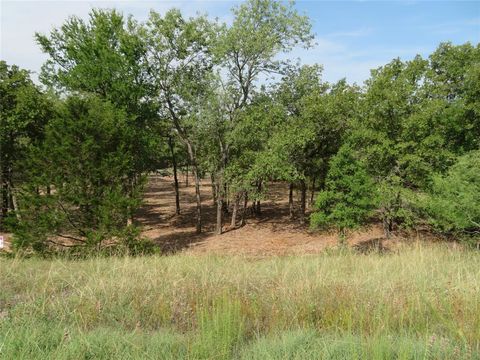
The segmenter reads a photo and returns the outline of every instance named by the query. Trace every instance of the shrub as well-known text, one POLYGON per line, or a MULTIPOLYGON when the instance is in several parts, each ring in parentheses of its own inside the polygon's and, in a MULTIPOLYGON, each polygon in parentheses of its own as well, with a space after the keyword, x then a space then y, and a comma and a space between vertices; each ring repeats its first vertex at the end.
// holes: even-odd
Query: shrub
POLYGON ((434 229, 444 234, 451 234, 463 236, 476 239, 480 239, 480 150, 472 151, 463 156, 459 157, 456 163, 451 167, 446 175, 434 175, 431 192, 420 201, 422 207, 427 213, 428 220, 434 229))
POLYGON ((311 215, 311 226, 317 228, 336 227, 340 232, 340 242, 345 241, 345 232, 350 229, 355 229, 366 221, 371 215, 377 204, 377 199, 375 185, 362 163, 356 159, 352 149, 347 146, 343 146, 332 160, 330 169, 327 176, 326 183, 326 189, 318 194, 315 204, 316 211, 311 215))
POLYGON ((20 220, 15 229, 15 243, 17 247, 25 247, 40 251, 48 248, 50 244, 61 244, 65 247, 89 247, 100 248, 106 240, 126 237, 131 238, 132 231, 126 231, 128 219, 139 204, 141 183, 132 173, 133 152, 131 148, 130 133, 125 113, 112 105, 95 97, 73 97, 66 100, 59 108, 56 116, 47 126, 44 144, 32 150, 26 167, 30 170, 29 179, 22 188, 20 199, 20 220))

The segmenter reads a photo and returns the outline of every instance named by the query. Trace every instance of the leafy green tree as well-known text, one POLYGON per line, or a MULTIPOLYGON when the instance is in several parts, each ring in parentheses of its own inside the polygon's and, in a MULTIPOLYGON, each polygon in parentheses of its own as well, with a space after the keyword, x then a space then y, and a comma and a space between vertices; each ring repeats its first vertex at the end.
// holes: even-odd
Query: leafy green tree
POLYGON ((175 132, 186 148, 192 168, 195 180, 196 200, 197 204, 196 227, 197 234, 201 232, 202 224, 200 186, 201 172, 199 168, 198 147, 201 140, 198 136, 199 118, 199 110, 208 97, 212 75, 213 60, 211 53, 212 42, 216 39, 215 25, 202 16, 185 20, 178 10, 170 10, 163 16, 153 11, 144 27, 143 39, 147 46, 146 56, 149 82, 153 91, 153 100, 159 104, 160 118, 168 121, 171 129, 175 132))
POLYGON ((378 178, 388 177, 394 171, 400 171, 404 179, 412 183, 415 179, 408 179, 408 167, 417 168, 411 173, 416 174, 422 166, 418 164, 412 165, 413 160, 424 161, 418 157, 414 159, 407 157, 413 152, 404 144, 405 134, 405 124, 411 116, 416 114, 422 105, 418 94, 420 85, 423 80, 426 69, 426 61, 418 57, 413 60, 405 63, 397 59, 382 67, 372 71, 372 77, 366 82, 367 90, 362 103, 363 109, 363 116, 356 118, 349 141, 353 144, 353 148, 360 149, 363 158, 366 162, 371 174, 378 178), (404 159, 406 155, 408 160, 404 159))
POLYGON ((304 66, 290 70, 277 87, 275 93, 275 99, 282 105, 285 112, 284 119, 276 128, 269 142, 270 162, 276 164, 278 170, 275 179, 290 182, 289 200, 290 208, 290 215, 293 216, 293 185, 300 186, 300 221, 304 222, 306 206, 307 185, 309 178, 312 184, 312 193, 316 181, 323 188, 330 158, 339 150, 343 136, 349 126, 350 118, 356 115, 358 108, 358 88, 347 85, 345 81, 332 85, 321 82, 321 67, 317 66, 304 66))
POLYGON ((236 125, 229 134, 228 143, 230 144, 229 161, 225 170, 225 180, 234 199, 231 221, 231 228, 235 228, 240 197, 243 198, 242 226, 245 222, 245 214, 248 201, 252 200, 254 204, 254 210, 258 215, 259 205, 264 189, 261 185, 269 180, 278 178, 279 168, 282 164, 278 163, 278 157, 269 156, 273 153, 267 150, 275 128, 284 118, 283 108, 267 93, 258 93, 249 105, 240 114, 236 125))
POLYGON ((420 203, 426 212, 428 221, 433 225, 434 229, 444 234, 459 235, 468 238, 473 238, 480 241, 480 150, 474 150, 458 158, 456 162, 448 171, 446 175, 436 174, 433 178, 433 182, 431 190, 426 196, 421 198, 420 203))
POLYGON ((130 138, 135 135, 130 132, 126 111, 116 109, 115 105, 101 100, 93 96, 86 97, 70 97, 63 103, 59 104, 55 118, 48 124, 42 145, 32 150, 27 165, 30 170, 28 181, 22 185, 20 196, 21 219, 15 232, 15 243, 21 247, 31 247, 40 251, 50 244, 66 246, 94 246, 99 248, 131 231, 126 221, 139 204, 139 185, 133 189, 126 189, 125 178, 129 177, 135 157, 135 151, 130 138), (45 191, 51 186, 52 192, 45 191))
POLYGON ((16 190, 17 183, 24 180, 24 173, 20 166, 29 148, 39 143, 43 137, 44 127, 51 115, 50 102, 47 96, 41 93, 31 80, 28 72, 20 69, 16 66, 10 66, 1 60, 0 65, 0 96, 2 100, 0 104, 0 184, 1 188, 0 197, 1 201, 0 228, 3 227, 5 219, 10 211, 18 215, 18 208, 16 190))
POLYGON ((71 17, 61 26, 51 31, 49 35, 36 34, 37 41, 41 48, 49 57, 43 67, 40 79, 47 85, 65 94, 78 93, 94 94, 118 107, 126 112, 129 130, 134 135, 130 139, 137 155, 130 164, 132 168, 125 179, 125 188, 135 189, 137 183, 145 172, 153 170, 159 156, 155 152, 162 148, 158 143, 164 138, 155 135, 154 127, 158 121, 158 110, 156 104, 150 100, 150 90, 145 61, 147 47, 142 37, 142 27, 131 17, 126 18, 115 10, 101 10, 93 9, 87 21, 76 17, 71 17))
POLYGON ((139 122, 146 121, 141 112, 148 110, 147 104, 142 101, 147 91, 146 75, 143 68, 146 46, 140 35, 141 28, 132 17, 126 18, 116 10, 106 10, 94 9, 90 12, 88 22, 74 16, 65 21, 62 26, 53 30, 48 35, 37 33, 36 39, 41 48, 49 57, 44 65, 42 70, 41 79, 45 84, 50 85, 61 91, 81 91, 95 94, 121 107, 131 115, 134 121, 139 122))
POLYGON ((455 161, 456 157, 470 150, 478 148, 479 119, 475 112, 477 100, 473 95, 476 91, 475 73, 479 57, 478 49, 468 44, 456 46, 446 43, 441 45, 426 61, 418 56, 411 61, 403 62, 397 59, 378 69, 372 71, 372 76, 367 82, 367 88, 362 103, 362 115, 355 118, 347 141, 366 165, 370 175, 375 179, 381 199, 380 215, 387 237, 395 225, 412 225, 412 211, 411 192, 430 188, 432 176, 436 173, 444 173, 455 161))
POLYGON ((307 96, 303 102, 303 115, 304 121, 313 123, 315 127, 315 140, 310 144, 309 149, 310 164, 306 169, 306 175, 312 179, 312 185, 317 184, 321 190, 324 186, 326 176, 331 158, 338 152, 352 126, 352 119, 358 118, 360 113, 360 100, 361 92, 359 87, 355 85, 348 85, 344 79, 334 84, 330 84, 324 93, 314 92, 307 96))
POLYGON ((216 58, 220 65, 220 74, 227 74, 220 77, 222 91, 220 103, 222 107, 220 122, 221 126, 216 148, 219 153, 217 170, 214 178, 217 183, 217 188, 222 190, 217 197, 217 216, 216 233, 222 233, 222 212, 224 205, 224 180, 225 170, 230 159, 230 150, 231 144, 227 142, 229 132, 237 125, 239 114, 251 101, 256 89, 256 83, 261 75, 269 75, 283 72, 288 62, 278 60, 278 54, 287 53, 297 46, 308 46, 313 38, 311 31, 311 25, 308 17, 298 14, 292 1, 286 4, 272 0, 249 0, 233 9, 234 20, 231 26, 225 27, 218 40, 215 49, 216 58))
POLYGON ((307 97, 314 97, 321 102, 321 96, 325 93, 327 86, 321 82, 321 67, 316 65, 290 69, 282 79, 276 91, 276 98, 284 107, 286 114, 284 123, 278 128, 272 141, 273 156, 278 155, 283 158, 283 167, 279 179, 288 181, 290 185, 289 198, 290 216, 293 217, 293 185, 299 182, 301 194, 300 218, 303 224, 306 207, 307 175, 308 169, 311 168, 313 158, 316 154, 314 149, 316 124, 317 118, 313 116, 304 116, 312 102, 306 102, 307 97))
POLYGON ((445 148, 458 155, 480 147, 480 119, 478 111, 480 100, 478 96, 479 88, 478 84, 480 63, 480 43, 475 46, 470 43, 456 46, 448 42, 439 45, 435 52, 429 56, 429 69, 426 75, 425 90, 427 98, 430 102, 439 102, 443 105, 437 112, 437 122, 435 126, 435 133, 440 134, 445 140, 445 148))
POLYGON ((256 82, 261 74, 283 73, 285 69, 289 65, 287 61, 278 60, 277 55, 291 51, 296 46, 309 46, 313 38, 309 17, 298 14, 294 6, 294 2, 284 3, 272 0, 249 0, 233 9, 234 20, 231 26, 224 29, 218 41, 215 49, 219 62, 228 75, 224 80, 224 87, 230 99, 225 105, 228 114, 234 115, 235 111, 245 105, 250 101, 256 87, 256 82))
POLYGON ((311 226, 315 228, 325 228, 334 227, 339 230, 340 243, 345 243, 347 231, 354 229, 364 224, 366 220, 370 218, 377 206, 377 200, 375 184, 373 180, 368 174, 362 162, 355 158, 354 153, 348 146, 343 146, 332 160, 326 181, 326 188, 318 194, 315 204, 316 211, 311 215, 311 226))

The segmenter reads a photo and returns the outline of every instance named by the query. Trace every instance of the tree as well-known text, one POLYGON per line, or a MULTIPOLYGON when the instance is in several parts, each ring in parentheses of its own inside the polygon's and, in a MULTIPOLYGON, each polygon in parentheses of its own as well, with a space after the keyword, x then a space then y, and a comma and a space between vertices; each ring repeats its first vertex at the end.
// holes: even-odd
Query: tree
POLYGON ((346 232, 356 228, 363 224, 366 220, 372 216, 377 204, 375 184, 373 180, 368 174, 364 166, 359 160, 355 158, 354 153, 348 146, 342 146, 336 156, 332 159, 326 182, 326 189, 320 192, 316 198, 315 207, 316 211, 311 216, 311 225, 315 228, 323 228, 334 227, 339 230, 339 235, 340 243, 344 243, 346 239, 346 232))
POLYGON ((186 147, 195 180, 195 186, 197 207, 196 224, 196 232, 200 233, 202 227, 199 160, 197 155, 198 139, 195 134, 198 125, 199 109, 206 98, 205 94, 209 89, 209 81, 212 76, 212 67, 211 44, 215 37, 214 25, 202 16, 185 20, 178 10, 170 10, 163 17, 152 11, 144 29, 144 40, 148 46, 146 55, 148 68, 149 82, 154 90, 154 100, 160 104, 160 118, 168 120, 180 139, 186 147))
POLYGON ((277 91, 277 98, 284 106, 287 114, 285 125, 278 129, 279 136, 284 139, 275 148, 274 153, 279 154, 284 153, 285 166, 290 167, 290 171, 286 171, 287 178, 281 179, 291 182, 290 189, 290 206, 292 210, 292 188, 295 183, 300 185, 301 198, 300 205, 300 221, 304 222, 306 206, 307 183, 310 178, 312 185, 312 193, 316 181, 321 189, 324 184, 329 162, 332 156, 335 155, 342 143, 343 137, 349 126, 350 118, 356 116, 358 111, 358 98, 359 90, 354 86, 348 86, 344 80, 332 85, 321 82, 321 68, 317 66, 303 66, 284 77, 277 91))
POLYGON ((426 211, 428 220, 435 230, 444 234, 459 235, 468 238, 480 239, 480 150, 474 150, 458 158, 454 165, 451 167, 445 175, 437 174, 433 177, 433 182, 431 191, 421 198, 420 203, 422 208, 426 211))
POLYGON ((273 153, 283 156, 284 168, 279 179, 290 181, 289 198, 290 216, 293 217, 293 188, 295 183, 299 183, 301 192, 300 219, 303 224, 306 210, 307 172, 312 162, 312 146, 315 140, 315 122, 319 119, 304 116, 307 105, 306 98, 315 96, 318 101, 328 87, 321 83, 321 67, 316 65, 290 69, 284 76, 275 93, 276 98, 283 106, 286 112, 285 121, 277 130, 272 146, 273 153))
POLYGON ((124 236, 131 230, 126 221, 139 204, 139 184, 134 189, 126 188, 125 178, 129 177, 135 157, 128 121, 125 111, 116 109, 114 105, 92 96, 86 97, 71 97, 59 105, 55 118, 48 124, 42 145, 32 150, 27 163, 29 174, 28 180, 22 186, 20 197, 22 217, 15 231, 15 243, 21 247, 32 247, 37 250, 42 250, 50 244, 67 247, 86 246, 94 246, 99 248, 107 242, 124 236), (53 190, 49 193, 45 190, 51 185, 53 190))
POLYGON ((293 1, 286 4, 272 0, 250 0, 233 9, 234 19, 232 25, 224 30, 218 40, 215 52, 220 65, 220 73, 227 73, 221 80, 222 90, 220 103, 223 109, 218 123, 222 125, 217 146, 219 164, 214 178, 217 183, 217 188, 222 190, 217 194, 217 218, 216 231, 219 235, 222 231, 222 209, 224 205, 224 180, 225 170, 229 161, 231 144, 227 142, 229 133, 237 125, 239 114, 245 106, 249 104, 255 91, 256 82, 262 74, 282 73, 288 63, 278 60, 277 55, 288 52, 296 46, 308 46, 313 38, 311 31, 311 25, 308 17, 299 15, 295 9, 293 1))
MULTIPOLYGON (((126 188, 135 189, 143 173, 152 170, 157 161, 158 142, 163 138, 153 135, 153 128, 158 120, 158 112, 154 102, 149 101, 150 90, 145 68, 146 45, 141 37, 142 27, 130 17, 126 18, 116 10, 99 10, 93 9, 90 14, 88 21, 72 16, 60 27, 55 29, 48 35, 36 34, 37 41, 41 48, 49 57, 42 69, 41 79, 43 83, 64 94, 81 93, 94 94, 125 111, 130 133, 135 134, 130 139, 137 155, 130 164, 133 168, 128 171, 129 176, 125 178, 126 188)), ((136 195, 132 191, 132 199, 136 195)))
POLYGON ((264 187, 258 186, 266 181, 276 178, 280 164, 273 162, 277 159, 269 155, 272 153, 268 151, 269 140, 273 135, 275 126, 283 120, 284 110, 272 98, 268 93, 259 91, 248 106, 239 115, 236 125, 229 134, 228 141, 230 145, 229 154, 229 161, 225 169, 224 179, 234 200, 231 221, 231 228, 235 227, 240 199, 243 198, 242 226, 245 222, 245 216, 248 200, 254 201, 254 210, 257 214, 264 187))
POLYGON ((318 188, 323 190, 331 158, 336 154, 341 146, 345 141, 346 136, 352 129, 352 125, 353 119, 359 118, 361 111, 360 105, 361 91, 359 87, 355 85, 348 85, 345 78, 333 84, 329 84, 325 92, 313 92, 307 96, 303 102, 303 116, 306 122, 312 122, 314 125, 315 138, 309 147, 309 153, 310 163, 306 170, 306 175, 315 180, 318 188))
POLYGON ((1 215, 0 227, 1 229, 10 211, 18 215, 18 207, 16 189, 16 182, 23 182, 23 172, 20 166, 29 148, 40 142, 43 137, 44 127, 51 115, 49 99, 33 84, 27 71, 20 69, 16 66, 9 66, 2 60, 0 66, 0 96, 2 100, 0 106, 0 157, 1 215))
POLYGON ((36 33, 36 39, 42 50, 49 56, 42 69, 41 79, 45 84, 50 85, 60 91, 79 91, 92 93, 121 107, 132 116, 131 120, 140 123, 145 122, 149 113, 148 103, 144 102, 145 96, 148 89, 144 69, 144 60, 146 49, 146 45, 140 35, 141 28, 132 17, 126 19, 123 15, 115 10, 104 10, 94 9, 90 12, 88 22, 74 16, 69 18, 62 26, 51 31, 49 35, 36 33))
POLYGON ((478 49, 468 44, 456 46, 447 43, 441 45, 426 61, 418 56, 411 61, 403 62, 397 59, 382 67, 372 71, 372 76, 367 82, 367 88, 362 102, 363 114, 354 120, 347 141, 358 155, 365 163, 369 172, 380 188, 381 203, 380 214, 387 237, 395 225, 412 225, 412 203, 409 198, 411 192, 430 188, 433 174, 444 173, 454 163, 457 156, 478 147, 480 119, 475 112, 477 101, 474 95, 477 87, 474 80, 479 57, 478 49))

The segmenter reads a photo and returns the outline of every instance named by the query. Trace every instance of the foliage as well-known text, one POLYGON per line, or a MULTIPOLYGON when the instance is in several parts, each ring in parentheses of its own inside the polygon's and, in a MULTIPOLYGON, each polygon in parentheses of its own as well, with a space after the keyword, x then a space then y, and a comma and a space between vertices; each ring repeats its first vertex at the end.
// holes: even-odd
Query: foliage
POLYGON ((454 46, 449 43, 443 43, 427 60, 418 56, 411 61, 402 62, 398 58, 384 66, 373 71, 370 79, 366 82, 367 86, 361 104, 362 110, 359 116, 354 117, 348 135, 345 140, 364 163, 369 173, 375 180, 380 198, 380 217, 383 221, 387 236, 397 226, 412 227, 422 222, 413 220, 418 214, 414 212, 415 195, 431 188, 433 179, 439 174, 444 174, 455 162, 458 156, 478 148, 480 118, 475 111, 479 99, 472 96, 477 90, 477 84, 470 79, 475 78, 480 57, 479 48, 468 43, 460 46, 454 46))
POLYGON ((0 228, 2 228, 9 212, 16 212, 16 183, 24 177, 24 172, 20 164, 25 158, 28 149, 42 141, 44 128, 51 114, 50 109, 51 105, 49 100, 32 81, 28 72, 20 69, 16 65, 10 66, 0 60, 0 96, 2 100, 0 106, 0 195, 1 202, 0 228))
POLYGON ((41 48, 49 57, 44 66, 41 76, 45 83, 56 87, 60 90, 74 90, 93 93, 118 105, 125 106, 127 111, 132 112, 139 104, 138 99, 145 94, 145 80, 140 67, 145 51, 145 44, 141 41, 138 24, 131 18, 127 19, 120 13, 114 10, 103 10, 93 9, 90 14, 88 21, 75 17, 70 17, 62 26, 51 31, 49 35, 36 33, 36 39, 41 48))
POLYGON ((121 235, 127 225, 127 220, 139 203, 140 183, 133 188, 126 188, 125 180, 131 170, 134 154, 125 112, 118 110, 110 103, 106 103, 95 97, 90 96, 85 98, 71 97, 59 106, 57 116, 48 124, 45 134, 45 139, 40 147, 33 149, 28 164, 30 171, 28 180, 23 185, 20 199, 22 206, 21 219, 16 230, 16 244, 21 247, 31 246, 38 251, 50 243, 60 243, 66 246, 100 246, 105 241, 121 235))
POLYGON ((443 233, 450 234, 459 234, 480 239, 480 150, 475 150, 468 153, 458 158, 457 162, 453 165, 445 175, 436 174, 433 179, 431 191, 421 202, 424 208, 429 215, 428 219, 435 229, 443 233))
MULTIPOLYGON (((314 39, 309 18, 298 12, 293 1, 247 0, 232 9, 232 21, 228 24, 200 15, 188 18, 174 8, 162 14, 152 11, 144 23, 114 10, 92 10, 87 20, 73 16, 47 34, 35 34, 39 45, 48 58, 39 77, 46 89, 34 86, 27 72, 0 62, 2 104, 1 109, 2 225, 7 217, 24 243, 55 241, 47 236, 68 237, 71 241, 98 245, 108 238, 129 237, 136 231, 126 228, 126 218, 132 218, 140 197, 142 179, 151 171, 171 165, 188 165, 194 174, 196 197, 196 231, 202 232, 201 177, 210 176, 217 212, 216 233, 222 233, 222 216, 231 210, 233 228, 242 197, 244 214, 250 200, 257 215, 269 181, 288 181, 290 216, 294 214, 293 189, 300 189, 300 223, 308 217, 306 193, 320 191, 312 218, 312 227, 334 227, 344 236, 345 231, 367 224, 369 220, 382 221, 387 238, 395 229, 419 227, 428 222, 443 233, 457 236, 477 231, 475 185, 463 186, 469 173, 464 156, 480 149, 480 45, 443 43, 427 58, 419 56, 407 61, 397 58, 374 70, 363 86, 349 85, 345 79, 332 84, 322 81, 322 65, 293 65, 287 54, 297 47, 310 48, 314 39), (81 226, 68 218, 79 212, 81 226)), ((181 203, 176 184, 177 214, 181 203)))
POLYGON ((156 165, 158 146, 158 137, 153 136, 151 129, 157 120, 158 107, 149 99, 150 86, 145 68, 145 61, 147 46, 142 38, 142 30, 138 23, 131 17, 126 18, 116 10, 106 10, 92 9, 88 21, 72 16, 61 26, 52 30, 49 35, 36 33, 36 39, 43 52, 49 56, 43 67, 40 78, 42 82, 60 93, 67 94, 79 92, 93 94, 115 105, 127 113, 129 131, 136 135, 131 137, 132 144, 136 149, 137 155, 131 164, 133 171, 132 178, 148 170, 155 170, 151 165, 156 165))
POLYGON ((281 73, 285 69, 286 63, 277 59, 277 55, 289 52, 296 46, 309 46, 313 39, 310 20, 307 16, 300 15, 295 8, 293 2, 283 3, 272 0, 249 0, 233 9, 234 20, 231 26, 224 29, 218 41, 215 51, 222 67, 226 70, 225 89, 230 98, 226 105, 227 111, 232 112, 244 106, 250 100, 255 87, 255 82, 261 74, 281 73))
POLYGON ((313 227, 324 227, 333 226, 337 227, 340 231, 342 242, 346 230, 357 228, 364 223, 372 214, 377 204, 377 199, 374 183, 361 162, 355 158, 351 148, 344 146, 339 151, 336 156, 332 159, 326 182, 326 189, 318 194, 315 204, 316 211, 311 215, 311 223, 313 227))

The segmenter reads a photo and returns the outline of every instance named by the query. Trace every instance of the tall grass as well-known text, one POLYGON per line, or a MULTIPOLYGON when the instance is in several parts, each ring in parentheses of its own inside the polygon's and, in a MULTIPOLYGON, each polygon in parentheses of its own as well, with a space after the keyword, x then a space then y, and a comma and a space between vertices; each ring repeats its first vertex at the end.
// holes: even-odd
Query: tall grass
POLYGON ((0 359, 154 358, 226 359, 233 358, 256 359, 290 359, 399 358, 403 359, 452 358, 478 359, 480 351, 480 252, 450 249, 439 245, 407 248, 397 253, 362 255, 347 252, 318 255, 259 259, 236 257, 177 255, 168 257, 100 258, 79 261, 28 259, 0 259, 0 359))

